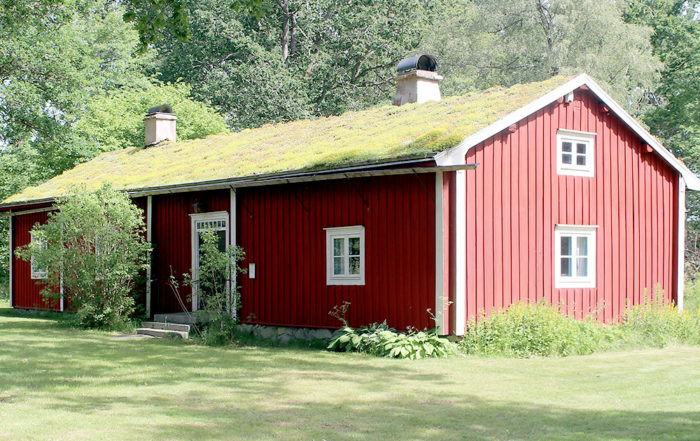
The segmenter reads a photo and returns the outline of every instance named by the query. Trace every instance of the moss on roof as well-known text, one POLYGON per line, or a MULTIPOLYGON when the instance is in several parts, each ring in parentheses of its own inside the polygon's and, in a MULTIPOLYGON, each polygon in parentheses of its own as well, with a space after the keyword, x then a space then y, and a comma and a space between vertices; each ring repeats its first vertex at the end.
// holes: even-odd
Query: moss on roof
POLYGON ((324 169, 366 161, 381 161, 413 157, 432 157, 435 153, 456 146, 465 138, 552 90, 572 78, 559 76, 544 81, 505 88, 495 88, 462 96, 448 97, 439 102, 378 107, 362 111, 348 112, 340 116, 290 122, 181 142, 167 142, 149 148, 135 147, 105 153, 41 184, 6 199, 4 203, 16 203, 65 196, 74 184, 84 184, 90 189, 96 189, 107 181, 116 188, 128 190, 310 169, 324 169))

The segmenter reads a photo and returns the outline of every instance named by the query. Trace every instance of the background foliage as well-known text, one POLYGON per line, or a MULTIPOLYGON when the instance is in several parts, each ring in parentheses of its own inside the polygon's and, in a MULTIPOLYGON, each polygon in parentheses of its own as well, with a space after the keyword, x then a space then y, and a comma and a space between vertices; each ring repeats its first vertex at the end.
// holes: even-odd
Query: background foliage
MULTIPOLYGON (((335 114, 391 101, 395 65, 401 58, 419 52, 436 54, 445 78, 442 88, 447 95, 490 87, 544 79, 552 75, 586 71, 598 80, 694 171, 700 171, 700 58, 700 2, 683 0, 373 0, 123 0, 0 0, 0 199, 49 178, 102 152, 142 142, 141 119, 147 108, 168 101, 179 115, 179 138, 198 137, 228 129, 238 130, 281 121, 335 114)), ((700 200, 690 193, 689 204, 687 259, 694 275, 700 265, 700 200)), ((7 234, 0 234, 0 278, 7 278, 7 234)))

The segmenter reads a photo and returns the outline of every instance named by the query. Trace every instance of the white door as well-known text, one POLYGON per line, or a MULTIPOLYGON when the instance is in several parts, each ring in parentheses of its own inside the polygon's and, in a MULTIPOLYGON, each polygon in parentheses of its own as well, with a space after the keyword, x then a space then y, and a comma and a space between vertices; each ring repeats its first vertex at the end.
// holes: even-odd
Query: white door
POLYGON ((229 242, 229 227, 228 229, 229 215, 226 211, 216 212, 191 214, 192 262, 192 277, 195 282, 192 287, 192 311, 197 311, 200 307, 200 300, 197 295, 198 288, 196 282, 199 278, 200 247, 202 242, 201 233, 205 231, 214 231, 219 240, 219 250, 225 251, 229 242))

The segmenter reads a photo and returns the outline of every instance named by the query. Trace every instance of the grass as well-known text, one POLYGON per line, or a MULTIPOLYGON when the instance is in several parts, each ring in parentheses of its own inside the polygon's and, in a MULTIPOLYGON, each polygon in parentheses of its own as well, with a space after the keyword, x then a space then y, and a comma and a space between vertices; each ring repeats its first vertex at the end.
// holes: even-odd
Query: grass
POLYGON ((339 116, 303 120, 264 126, 235 133, 213 135, 205 138, 174 143, 168 142, 149 148, 135 147, 105 153, 36 187, 30 187, 4 201, 15 203, 67 195, 75 184, 83 184, 91 191, 110 181, 115 188, 122 190, 189 183, 220 179, 303 170, 314 170, 367 162, 379 162, 396 159, 433 157, 435 153, 455 146, 470 135, 551 91, 572 78, 559 76, 542 81, 505 88, 499 87, 455 97, 446 97, 440 102, 409 104, 399 107, 387 105, 361 111, 351 111, 339 116))
POLYGON ((468 357, 443 360, 404 361, 312 350, 257 347, 209 348, 171 340, 118 340, 104 333, 75 330, 63 326, 55 316, 41 317, 20 314, 0 308, 0 439, 141 440, 189 439, 284 440, 461 440, 695 440, 700 432, 700 347, 680 346, 564 358, 494 359, 468 357))

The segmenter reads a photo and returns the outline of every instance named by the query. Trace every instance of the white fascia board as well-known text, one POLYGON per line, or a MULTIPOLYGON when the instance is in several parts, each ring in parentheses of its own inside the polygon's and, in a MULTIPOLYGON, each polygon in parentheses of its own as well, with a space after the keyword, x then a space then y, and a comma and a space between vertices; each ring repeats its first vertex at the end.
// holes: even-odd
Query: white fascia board
POLYGON ((700 179, 669 151, 652 135, 607 94, 592 78, 585 74, 580 74, 569 81, 528 104, 513 112, 463 140, 459 145, 437 154, 435 158, 437 165, 444 166, 464 163, 464 159, 469 150, 483 141, 498 133, 584 85, 602 101, 617 116, 621 119, 648 144, 670 165, 684 178, 687 188, 691 190, 700 190, 700 179))

